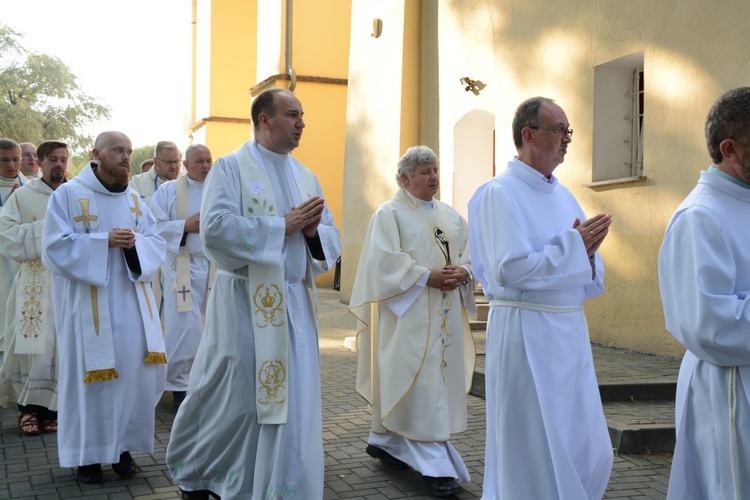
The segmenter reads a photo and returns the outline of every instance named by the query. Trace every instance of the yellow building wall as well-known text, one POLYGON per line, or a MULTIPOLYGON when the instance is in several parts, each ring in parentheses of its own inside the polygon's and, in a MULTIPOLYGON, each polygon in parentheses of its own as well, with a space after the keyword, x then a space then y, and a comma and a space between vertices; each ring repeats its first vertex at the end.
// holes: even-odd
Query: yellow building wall
POLYGON ((194 0, 195 22, 194 65, 193 134, 193 142, 203 142, 210 148, 214 160, 232 151, 251 137, 250 112, 250 97, 247 91, 254 83, 257 49, 257 38, 255 34, 257 23, 257 1, 194 0))
MULTIPOLYGON (((471 110, 483 109, 496 115, 496 162, 500 170, 515 152, 511 137, 511 122, 516 105, 535 94, 554 98, 565 110, 575 134, 564 163, 554 173, 570 189, 590 216, 601 212, 613 214, 612 229, 600 251, 606 263, 605 294, 587 303, 586 309, 592 340, 604 344, 664 355, 681 355, 685 350, 665 331, 657 273, 657 257, 663 234, 672 213, 710 163, 703 136, 704 117, 714 100, 729 88, 746 85, 750 78, 750 39, 743 34, 750 15, 750 4, 740 0, 661 2, 634 0, 623 2, 591 2, 587 0, 566 0, 562 9, 551 9, 546 2, 519 2, 512 0, 478 0, 470 3, 440 0, 439 22, 440 40, 439 54, 441 178, 452 169, 454 125, 471 110), (594 67, 642 50, 644 54, 645 86, 645 110, 644 173, 647 179, 639 183, 593 188, 583 185, 592 182, 594 67), (464 91, 458 79, 467 76, 487 83, 479 96, 464 91)), ((443 200, 451 186, 443 182, 443 200)))
MULTIPOLYGON (((252 126, 250 122, 251 98, 263 89, 272 87, 289 88, 290 81, 278 78, 285 73, 286 3, 259 5, 258 0, 194 0, 197 19, 194 72, 195 92, 193 110, 195 124, 192 135, 194 142, 205 142, 215 159, 231 152, 252 137, 252 126), (204 68, 209 75, 200 74, 204 68)), ((302 103, 306 125, 301 144, 293 154, 317 174, 336 223, 342 228, 344 152, 349 44, 351 0, 327 0, 324 9, 316 0, 294 0, 292 4, 292 65, 299 79, 294 92, 302 103)), ((318 278, 318 283, 332 283, 332 271, 318 278)))
POLYGON ((355 0, 352 5, 350 54, 349 61, 349 90, 347 102, 346 141, 344 183, 344 230, 342 236, 342 262, 341 297, 344 302, 349 302, 354 278, 369 220, 379 205, 392 197, 398 188, 395 179, 397 162, 407 147, 420 143, 420 120, 421 52, 419 44, 421 33, 421 2, 417 0, 391 0, 387 2, 370 2, 363 0, 355 0), (377 37, 373 36, 373 20, 381 20, 383 32, 377 37))
POLYGON ((456 185, 471 177, 477 186, 460 185, 461 190, 474 189, 483 181, 455 170, 456 125, 471 112, 481 111, 494 117, 495 129, 490 146, 498 172, 515 153, 511 135, 511 122, 516 106, 528 97, 542 95, 554 98, 565 110, 575 133, 565 161, 554 173, 571 190, 588 214, 610 213, 615 224, 601 249, 606 265, 605 294, 586 303, 591 339, 602 344, 665 355, 681 355, 685 350, 665 331, 657 275, 657 257, 664 231, 675 208, 696 183, 700 172, 710 164, 703 136, 704 117, 713 101, 726 90, 750 82, 750 39, 744 35, 750 4, 740 0, 664 2, 637 0, 626 2, 591 2, 587 0, 566 0, 562 9, 552 8, 546 3, 497 0, 419 2, 415 0, 380 2, 354 0, 352 6, 345 164, 342 300, 348 300, 367 224, 374 210, 397 189, 393 177, 397 159, 408 145, 426 141, 441 157, 441 200, 451 203, 456 185), (645 75, 644 180, 636 183, 592 187, 593 155, 594 78, 596 66, 642 51, 645 75), (463 77, 483 82, 479 95, 464 90, 463 77), (382 19, 382 36, 371 37, 373 19, 382 19), (415 58, 422 72, 408 73, 415 58), (433 129, 437 129, 438 144, 432 144, 433 129), (410 122, 415 114, 422 125, 410 122))

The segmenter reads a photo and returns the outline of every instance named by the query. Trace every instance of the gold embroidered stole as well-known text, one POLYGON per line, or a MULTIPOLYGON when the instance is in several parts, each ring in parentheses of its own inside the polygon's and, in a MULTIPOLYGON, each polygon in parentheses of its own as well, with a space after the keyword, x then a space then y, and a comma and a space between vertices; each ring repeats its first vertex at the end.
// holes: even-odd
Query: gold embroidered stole
MULTIPOLYGON (((119 377, 115 365, 111 320, 106 287, 77 283, 78 288, 83 343, 84 359, 86 370, 84 383, 101 382, 119 377)), ((151 288, 142 282, 133 282, 135 289, 145 333, 148 353, 145 358, 146 363, 166 364, 165 349, 156 307, 151 288)), ((89 188, 79 183, 81 198, 70 198, 69 213, 73 214, 74 230, 78 233, 88 234, 99 231, 99 217, 96 207, 95 193, 89 188)), ((129 189, 125 195, 130 209, 133 232, 141 232, 140 223, 142 214, 139 197, 129 189)))
MULTIPOLYGON (((16 275, 14 287, 15 291, 15 306, 13 331, 15 331, 15 352, 19 354, 39 354, 44 352, 44 340, 47 335, 55 335, 54 320, 50 306, 50 273, 43 265, 39 257, 22 262, 16 275)), ((51 192, 40 192, 26 187, 21 196, 16 195, 16 201, 20 218, 19 224, 30 224, 44 218, 45 208, 51 192)), ((27 233, 26 238, 35 238, 35 234, 27 233)))
MULTIPOLYGON (((286 424, 288 403, 288 347, 289 330, 287 308, 286 286, 283 267, 249 263, 248 270, 251 316, 255 344, 256 394, 256 408, 259 424, 286 424)), ((265 170, 249 151, 249 147, 256 147, 254 142, 251 146, 243 145, 233 153, 239 165, 243 214, 247 217, 275 215, 276 202, 272 187, 265 170)), ((314 193, 316 184, 311 172, 295 167, 290 158, 289 163, 302 199, 310 198, 309 193, 314 193)))

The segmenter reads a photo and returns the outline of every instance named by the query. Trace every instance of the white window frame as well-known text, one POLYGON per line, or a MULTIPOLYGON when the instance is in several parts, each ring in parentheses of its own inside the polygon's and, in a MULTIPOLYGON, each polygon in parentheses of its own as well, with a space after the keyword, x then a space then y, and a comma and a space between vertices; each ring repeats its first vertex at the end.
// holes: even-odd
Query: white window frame
POLYGON ((645 98, 643 52, 637 52, 595 67, 594 78, 594 112, 592 182, 584 185, 590 187, 637 182, 645 180, 644 169, 644 96, 645 98))

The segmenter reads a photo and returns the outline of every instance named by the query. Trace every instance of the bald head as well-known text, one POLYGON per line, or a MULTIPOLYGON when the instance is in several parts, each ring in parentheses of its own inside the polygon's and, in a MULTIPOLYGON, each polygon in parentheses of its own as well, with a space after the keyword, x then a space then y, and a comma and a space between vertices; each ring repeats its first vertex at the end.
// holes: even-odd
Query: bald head
POLYGON ((212 158, 210 150, 205 145, 197 144, 193 144, 186 149, 185 156, 183 164, 187 172, 188 177, 193 180, 200 182, 204 181, 209 172, 212 165, 212 158))
POLYGON ((114 141, 122 140, 126 141, 130 144, 130 140, 124 133, 117 131, 106 131, 101 133, 96 137, 95 141, 94 150, 100 150, 104 149, 107 145, 114 141))

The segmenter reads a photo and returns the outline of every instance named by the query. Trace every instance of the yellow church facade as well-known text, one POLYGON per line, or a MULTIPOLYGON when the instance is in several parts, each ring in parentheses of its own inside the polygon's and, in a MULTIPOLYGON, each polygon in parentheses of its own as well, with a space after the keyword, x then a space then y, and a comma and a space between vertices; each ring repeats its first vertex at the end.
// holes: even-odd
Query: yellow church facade
POLYGON ((710 163, 703 136, 703 124, 709 107, 725 90, 750 83, 750 42, 743 29, 750 16, 750 3, 739 0, 660 2, 633 0, 626 2, 475 0, 234 1, 195 0, 196 16, 194 141, 205 141, 218 156, 232 150, 250 135, 249 97, 265 86, 289 86, 285 46, 288 8, 292 10, 292 63, 297 75, 296 91, 305 107, 307 126, 297 156, 317 172, 343 235, 341 298, 347 302, 368 221, 376 208, 395 193, 395 163, 408 146, 425 143, 441 156, 441 199, 465 215, 467 201, 478 186, 493 176, 515 152, 511 137, 511 120, 517 104, 535 94, 550 97, 563 107, 575 132, 564 163, 554 173, 572 191, 588 214, 612 214, 613 228, 600 251, 605 261, 607 292, 585 306, 593 342, 662 355, 681 355, 683 350, 665 330, 657 277, 657 255, 668 219, 710 163), (208 22, 200 9, 211 11, 208 22))
MULTIPOLYGON (((190 142, 207 144, 215 159, 233 151, 253 136, 250 114, 251 98, 266 89, 275 87, 292 89, 303 104, 305 127, 300 147, 294 151, 295 157, 316 172, 337 225, 342 228, 344 153, 348 64, 349 28, 351 5, 349 0, 326 0, 324 10, 317 1, 215 0, 192 0, 193 46, 190 142)), ((333 271, 319 278, 320 283, 333 282, 333 271)))

